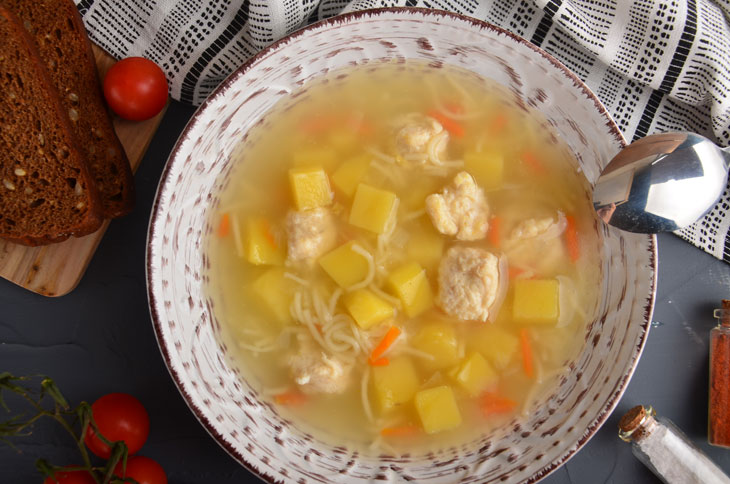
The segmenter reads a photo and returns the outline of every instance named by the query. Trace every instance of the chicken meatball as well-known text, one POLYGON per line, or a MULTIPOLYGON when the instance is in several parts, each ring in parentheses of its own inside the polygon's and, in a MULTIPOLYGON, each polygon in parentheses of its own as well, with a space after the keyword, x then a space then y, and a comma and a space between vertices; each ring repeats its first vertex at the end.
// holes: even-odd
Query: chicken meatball
POLYGON ((286 218, 286 228, 288 243, 288 258, 292 261, 311 260, 315 259, 333 247, 336 241, 336 233, 334 219, 330 211, 326 208, 317 208, 312 210, 300 211, 290 211, 286 218))
POLYGON ((318 394, 322 393, 335 394, 342 393, 350 383, 351 366, 344 363, 335 357, 329 356, 310 338, 300 338, 298 351, 290 356, 287 361, 291 376, 303 392, 309 394, 318 394))
POLYGON ((458 239, 468 241, 482 239, 486 236, 489 225, 488 219, 489 209, 484 192, 476 183, 474 179, 469 173, 462 171, 455 176, 452 184, 445 187, 441 193, 429 195, 426 199, 426 210, 430 217, 435 228, 442 234, 454 236, 458 239))
POLYGON ((449 249, 440 264, 438 274, 438 290, 437 303, 440 308, 449 315, 462 320, 475 320, 486 321, 489 317, 491 308, 497 297, 500 282, 499 261, 495 255, 481 248, 456 246, 449 249))
POLYGON ((419 113, 412 113, 398 119, 396 123, 397 128, 396 141, 396 147, 398 152, 403 155, 412 154, 428 154, 429 144, 438 142, 438 146, 433 146, 434 152, 438 157, 444 153, 448 140, 448 134, 437 120, 419 113))
POLYGON ((532 218, 524 220, 517 225, 511 232, 507 242, 516 242, 541 237, 544 239, 551 239, 560 236, 566 228, 566 220, 564 215, 560 211, 556 220, 551 217, 539 218, 532 218))

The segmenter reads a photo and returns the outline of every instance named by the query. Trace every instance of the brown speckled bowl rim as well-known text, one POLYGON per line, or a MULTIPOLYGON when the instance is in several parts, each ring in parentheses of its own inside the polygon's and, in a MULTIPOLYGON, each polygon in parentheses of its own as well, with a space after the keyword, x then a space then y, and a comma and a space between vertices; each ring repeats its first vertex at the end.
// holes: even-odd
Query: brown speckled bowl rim
MULTIPOLYGON (((163 339, 160 318, 156 310, 157 302, 152 290, 151 247, 150 242, 160 220, 159 208, 160 196, 168 182, 172 164, 200 112, 204 111, 210 102, 227 91, 229 86, 261 59, 279 48, 296 40, 307 31, 354 20, 388 13, 403 14, 415 14, 434 17, 450 17, 464 21, 481 30, 487 29, 511 38, 516 42, 526 46, 550 62, 556 67, 593 101, 598 114, 606 119, 606 127, 623 148, 626 144, 623 135, 602 103, 580 78, 553 56, 525 39, 507 30, 487 22, 456 13, 434 9, 410 7, 391 7, 363 10, 339 15, 306 26, 271 44, 249 59, 223 81, 200 106, 188 122, 172 150, 163 170, 153 204, 148 229, 146 257, 145 263, 148 300, 155 336, 166 366, 176 386, 190 409, 204 428, 226 452, 255 476, 272 484, 280 481, 248 462, 215 428, 194 403, 183 387, 183 380, 171 366, 170 349, 163 339)), ((525 483, 535 483, 546 477, 565 463, 574 455, 594 436, 614 410, 624 392, 637 366, 647 339, 655 302, 657 282, 657 243, 655 235, 649 235, 650 265, 652 276, 650 283, 650 295, 645 304, 645 313, 640 340, 635 348, 629 371, 622 378, 619 386, 608 402, 573 448, 569 450, 559 459, 548 464, 534 473, 525 483)))

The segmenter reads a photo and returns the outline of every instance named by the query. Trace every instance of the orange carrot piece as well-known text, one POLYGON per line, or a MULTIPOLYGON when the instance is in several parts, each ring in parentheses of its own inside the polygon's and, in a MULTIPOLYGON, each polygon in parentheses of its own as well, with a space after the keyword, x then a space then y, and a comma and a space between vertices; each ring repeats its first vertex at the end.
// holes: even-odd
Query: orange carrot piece
POLYGON ((387 366, 391 363, 387 357, 381 357, 376 360, 370 360, 369 362, 371 366, 387 366))
POLYGON ((531 171, 532 170, 536 174, 544 174, 546 170, 540 159, 531 151, 526 151, 522 153, 521 158, 525 163, 531 171))
POLYGON ((509 266, 508 271, 510 281, 511 280, 515 279, 520 275, 525 272, 523 269, 509 266))
POLYGON ((464 128, 460 123, 437 111, 432 110, 427 113, 427 115, 437 120, 449 133, 458 138, 464 137, 464 128))
POLYGON ((263 223, 264 234, 267 240, 274 249, 278 248, 278 245, 272 232, 271 226, 268 220, 264 218, 263 223))
POLYGON ((381 436, 386 437, 392 437, 409 436, 414 435, 420 432, 420 428, 415 425, 401 425, 403 426, 389 427, 383 428, 380 432, 381 436))
POLYGON ((391 326, 383 338, 379 343, 374 349, 370 357, 370 363, 372 364, 380 360, 382 356, 387 350, 395 341, 401 333, 401 330, 396 326, 391 326))
POLYGON ((575 217, 571 215, 567 215, 566 218, 565 240, 570 258, 574 263, 580 258, 580 250, 576 225, 575 217))
POLYGON ((533 358, 533 354, 528 332, 526 328, 521 328, 520 333, 521 347, 523 359, 523 367, 526 375, 530 378, 534 377, 533 358))
POLYGON ((481 397, 480 405, 485 417, 494 414, 511 412, 516 406, 516 402, 508 398, 502 397, 494 393, 490 393, 486 392, 481 397))
POLYGON ((274 400, 277 404, 284 405, 292 406, 296 405, 300 405, 304 403, 308 400, 307 396, 299 392, 295 391, 289 391, 274 396, 274 400))
POLYGON ((228 213, 224 213, 221 218, 220 223, 218 227, 217 235, 220 237, 226 237, 230 232, 230 216, 228 213))
POLYGON ((495 216, 491 218, 488 236, 488 240, 494 247, 499 248, 501 243, 501 224, 502 222, 501 217, 495 216))
POLYGON ((317 135, 339 124, 337 116, 329 115, 321 115, 303 120, 299 125, 299 128, 303 133, 311 135, 317 135))
POLYGON ((487 130, 489 135, 493 136, 497 136, 503 133, 507 123, 507 119, 506 115, 502 114, 498 114, 488 123, 487 130))

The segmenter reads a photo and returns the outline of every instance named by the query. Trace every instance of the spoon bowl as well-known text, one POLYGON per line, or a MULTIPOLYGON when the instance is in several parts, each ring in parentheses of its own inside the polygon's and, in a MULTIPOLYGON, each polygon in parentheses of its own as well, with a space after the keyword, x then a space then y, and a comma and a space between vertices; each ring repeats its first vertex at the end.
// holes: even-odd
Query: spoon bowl
POLYGON ((647 234, 672 231, 691 225, 711 210, 723 194, 727 183, 730 154, 705 137, 692 133, 676 132, 650 135, 634 142, 619 152, 607 165, 598 179, 594 188, 593 197, 594 208, 604 222, 625 231, 647 234))

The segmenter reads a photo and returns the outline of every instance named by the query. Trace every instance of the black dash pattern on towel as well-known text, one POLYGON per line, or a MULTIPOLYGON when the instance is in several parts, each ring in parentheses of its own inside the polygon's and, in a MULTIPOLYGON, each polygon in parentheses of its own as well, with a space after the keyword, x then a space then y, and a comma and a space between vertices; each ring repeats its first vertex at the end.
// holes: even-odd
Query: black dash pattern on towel
MULTIPOLYGON (((705 135, 725 147, 730 141, 730 3, 726 0, 594 0, 590 2, 579 0, 188 0, 75 0, 92 40, 118 58, 136 55, 148 57, 161 65, 170 82, 171 97, 197 106, 222 80, 262 48, 310 22, 351 11, 381 7, 418 7, 448 10, 490 22, 534 42, 574 71, 597 95, 629 141, 663 131, 692 131, 705 135)), ((718 258, 730 262, 730 193, 726 192, 719 204, 701 221, 676 234, 718 258)))

